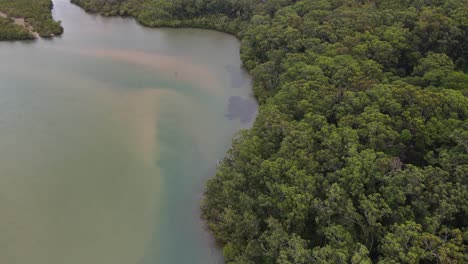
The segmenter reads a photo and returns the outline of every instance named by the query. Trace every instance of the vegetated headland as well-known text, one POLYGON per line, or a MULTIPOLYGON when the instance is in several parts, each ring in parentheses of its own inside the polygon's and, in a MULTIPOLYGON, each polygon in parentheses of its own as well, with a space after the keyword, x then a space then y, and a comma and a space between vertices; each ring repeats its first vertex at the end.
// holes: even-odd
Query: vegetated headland
POLYGON ((20 40, 33 39, 39 36, 49 38, 63 33, 63 29, 61 26, 59 21, 54 21, 51 14, 51 10, 53 5, 51 0, 0 0, 0 40, 20 40))
POLYGON ((468 98, 468 0, 416 1, 397 0, 385 1, 329 0, 229 1, 71 0, 88 11, 109 15, 133 16, 141 23, 148 26, 192 27, 209 28, 235 34, 242 40, 241 55, 244 66, 254 78, 254 91, 261 105, 259 114, 253 128, 239 135, 213 178, 208 180, 203 215, 217 239, 224 245, 223 252, 227 263, 465 263, 468 257, 466 252, 468 213, 468 98))

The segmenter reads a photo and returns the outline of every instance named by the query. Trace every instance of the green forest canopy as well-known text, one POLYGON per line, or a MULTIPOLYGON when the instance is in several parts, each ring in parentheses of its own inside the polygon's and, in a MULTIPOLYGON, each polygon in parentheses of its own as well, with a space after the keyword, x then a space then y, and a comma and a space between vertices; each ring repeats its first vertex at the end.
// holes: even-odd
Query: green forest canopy
MULTIPOLYGON (((43 37, 50 37, 56 35, 60 35, 63 31, 59 21, 54 21, 51 14, 52 4, 52 0, 0 0, 0 11, 6 14, 10 17, 17 17, 24 18, 26 23, 30 25, 36 33, 43 37)), ((23 26, 15 25, 11 19, 4 19, 0 18, 0 40, 31 39, 35 37, 25 28, 23 26)))
POLYGON ((196 27, 211 28, 235 34, 242 40, 241 55, 244 66, 254 78, 254 91, 261 105, 258 117, 252 129, 241 132, 213 178, 208 181, 202 214, 218 240, 224 244, 223 252, 227 263, 468 263, 467 245, 468 237, 468 120, 468 0, 262 0, 71 0, 89 11, 110 15, 128 15, 136 17, 140 23, 150 26, 196 27))

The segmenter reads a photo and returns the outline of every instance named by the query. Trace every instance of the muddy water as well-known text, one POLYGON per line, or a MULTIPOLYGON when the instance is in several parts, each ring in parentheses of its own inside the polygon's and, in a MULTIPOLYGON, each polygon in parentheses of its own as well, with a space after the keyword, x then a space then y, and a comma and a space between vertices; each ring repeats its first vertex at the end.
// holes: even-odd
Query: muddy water
POLYGON ((54 17, 62 22, 66 34, 58 38, 28 42, 0 42, 0 263, 72 264, 223 263, 220 253, 199 217, 199 204, 205 180, 213 174, 217 161, 223 157, 235 132, 251 125, 256 113, 256 104, 252 97, 250 80, 240 67, 238 40, 231 36, 211 31, 188 29, 150 29, 141 27, 131 19, 103 17, 87 14, 66 0, 54 0, 54 17))

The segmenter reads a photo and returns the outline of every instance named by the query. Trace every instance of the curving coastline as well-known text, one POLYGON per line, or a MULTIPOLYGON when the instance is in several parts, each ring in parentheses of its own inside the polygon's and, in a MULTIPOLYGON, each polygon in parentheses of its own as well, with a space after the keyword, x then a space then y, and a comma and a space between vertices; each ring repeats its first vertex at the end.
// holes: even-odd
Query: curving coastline
POLYGON ((466 0, 426 2, 416 1, 342 1, 338 0, 302 1, 189 1, 75 0, 87 10, 108 15, 134 16, 142 24, 150 26, 194 27, 208 27, 234 33, 242 40, 241 55, 244 67, 252 73, 256 96, 261 104, 260 113, 252 129, 241 133, 218 168, 216 176, 208 181, 203 213, 217 239, 224 245, 223 253, 228 263, 297 263, 326 262, 385 263, 424 262, 430 263, 461 262, 467 257, 464 248, 467 222, 466 151, 468 101, 466 96, 468 75, 467 47, 466 0))

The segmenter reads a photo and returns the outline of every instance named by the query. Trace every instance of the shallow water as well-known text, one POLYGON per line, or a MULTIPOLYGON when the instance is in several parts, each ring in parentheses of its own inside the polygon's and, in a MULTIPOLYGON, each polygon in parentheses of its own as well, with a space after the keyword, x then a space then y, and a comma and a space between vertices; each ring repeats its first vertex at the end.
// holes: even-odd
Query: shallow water
POLYGON ((240 69, 239 44, 235 37, 212 31, 189 29, 151 29, 142 27, 129 18, 108 18, 87 14, 66 0, 54 0, 54 18, 61 20, 66 32, 62 37, 31 42, 0 42, 0 263, 29 264, 72 264, 223 263, 220 253, 199 217, 199 203, 206 179, 213 175, 217 161, 223 157, 236 131, 251 125, 256 113, 256 103, 252 97, 249 77, 240 69))

